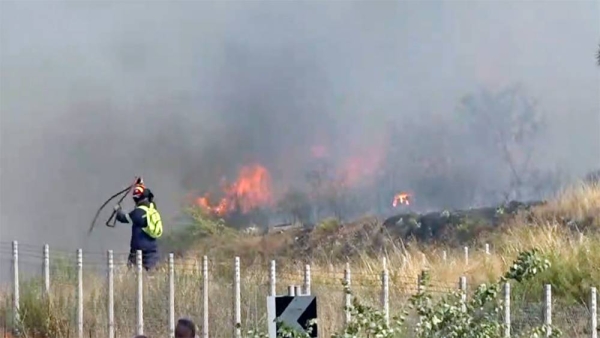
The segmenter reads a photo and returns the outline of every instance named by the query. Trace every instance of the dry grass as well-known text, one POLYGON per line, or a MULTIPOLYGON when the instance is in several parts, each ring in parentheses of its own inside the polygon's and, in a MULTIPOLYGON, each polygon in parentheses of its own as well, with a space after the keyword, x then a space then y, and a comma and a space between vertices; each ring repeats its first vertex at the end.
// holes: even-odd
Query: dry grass
MULTIPOLYGON (((431 290, 439 294, 456 287, 460 276, 467 276, 470 286, 497 278, 506 270, 519 251, 535 247, 541 250, 554 266, 532 283, 515 288, 515 307, 537 309, 532 313, 522 314, 514 307, 515 328, 527 321, 540 321, 537 300, 541 300, 541 287, 543 282, 552 282, 557 302, 584 302, 588 286, 600 283, 600 237, 591 230, 599 228, 600 202, 600 187, 581 186, 564 192, 556 199, 536 209, 533 217, 519 217, 504 227, 501 233, 489 240, 492 244, 492 255, 486 255, 482 245, 470 249, 469 262, 465 262, 463 248, 447 249, 447 260, 442 259, 443 248, 423 247, 394 242, 385 255, 390 275, 390 308, 393 313, 405 306, 407 297, 415 292, 418 274, 425 269, 429 270, 433 280, 431 290), (582 237, 564 223, 578 224, 588 232, 582 237)), ((53 270, 52 295, 49 302, 44 302, 40 292, 41 284, 38 280, 22 287, 21 301, 22 315, 30 334, 37 328, 50 333, 52 337, 75 337, 76 282, 72 263, 70 267, 57 267, 53 270)), ((230 337, 232 332, 233 288, 233 256, 228 259, 219 258, 217 249, 213 249, 210 256, 209 281, 209 330, 212 337, 230 337)), ((321 338, 329 335, 342 326, 343 290, 341 286, 345 264, 331 264, 326 261, 315 261, 311 263, 312 293, 318 296, 321 338)), ((269 290, 268 259, 247 258, 242 263, 241 302, 243 332, 254 327, 266 328, 266 296, 269 290)), ((175 317, 190 316, 198 324, 202 323, 202 283, 200 253, 177 259, 175 270, 176 280, 175 317)), ((167 337, 168 319, 168 284, 166 267, 162 267, 151 276, 144 279, 144 308, 145 330, 149 337, 167 337)), ((106 293, 104 268, 101 264, 85 265, 85 336, 106 337, 106 293)), ((130 336, 135 330, 135 308, 136 286, 135 273, 120 265, 115 278, 116 323, 117 337, 130 336)), ((366 255, 359 255, 351 258, 352 287, 356 294, 368 303, 378 304, 383 257, 374 258, 366 255)), ((284 293, 288 284, 302 285, 304 264, 280 256, 277 260, 278 275, 277 288, 279 294, 284 293)), ((575 314, 569 311, 584 311, 579 307, 558 307, 555 311, 554 320, 562 324, 564 331, 575 337, 584 312, 575 314)), ((241 247, 248 252, 264 250, 274 243, 255 237, 245 241, 241 247)), ((289 239, 281 234, 275 234, 273 238, 279 245, 289 239)), ((1 304, 8 304, 5 297, 1 304)))

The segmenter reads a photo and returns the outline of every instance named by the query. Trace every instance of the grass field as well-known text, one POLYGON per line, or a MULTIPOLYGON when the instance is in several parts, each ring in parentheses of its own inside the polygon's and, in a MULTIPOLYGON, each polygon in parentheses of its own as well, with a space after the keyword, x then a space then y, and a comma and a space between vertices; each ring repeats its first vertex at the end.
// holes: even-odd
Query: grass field
MULTIPOLYGON (((519 215, 493 233, 477 238, 470 247, 468 264, 464 258, 464 249, 460 247, 423 246, 416 243, 406 244, 394 238, 385 238, 385 254, 378 257, 358 254, 348 258, 351 270, 353 292, 368 304, 379 304, 382 264, 385 256, 390 276, 390 309, 393 314, 405 307, 407 297, 416 292, 418 275, 426 268, 432 276, 431 292, 440 295, 457 287, 460 276, 466 276, 470 291, 478 284, 494 280, 503 274, 521 251, 537 247, 552 266, 532 280, 513 286, 513 333, 528 325, 541 324, 541 303, 544 283, 553 284, 554 321, 570 337, 583 337, 587 323, 587 305, 590 286, 600 287, 600 197, 600 186, 582 186, 567 190, 544 206, 537 207, 531 215, 519 215), (483 249, 484 242, 491 244, 491 252, 488 256, 483 249), (444 249, 447 253, 447 260, 441 259, 444 249)), ((227 231, 200 242, 195 250, 175 259, 175 299, 176 317, 189 316, 198 324, 202 324, 202 293, 201 256, 209 256, 209 329, 211 337, 232 337, 234 255, 241 256, 242 333, 255 327, 266 328, 266 296, 269 291, 269 248, 291 240, 294 235, 285 233, 262 236, 237 235, 232 238, 227 231)), ((73 254, 58 259, 53 258, 51 266, 51 293, 49 299, 43 296, 41 278, 21 279, 20 315, 22 320, 21 330, 30 337, 76 337, 76 293, 77 277, 73 254)), ((318 296, 320 337, 327 337, 343 326, 343 288, 341 284, 345 263, 328 258, 328 253, 322 253, 296 260, 284 255, 274 258, 277 262, 277 293, 284 293, 288 284, 302 284, 304 264, 311 262, 312 293, 318 296)), ((89 337, 107 337, 105 253, 88 253, 84 252, 84 336, 89 337)), ((168 277, 166 265, 144 280, 144 315, 145 333, 150 337, 166 337, 168 326, 168 277)), ((118 263, 115 277, 115 310, 117 337, 131 337, 135 331, 136 320, 135 305, 136 285, 135 272, 118 263)), ((20 266, 41 267, 41 255, 25 248, 20 255, 20 266)), ((2 321, 8 328, 12 323, 10 290, 2 292, 2 321)), ((124 261, 124 256, 116 255, 117 262, 124 261)), ((372 221, 369 227, 378 227, 372 221)), ((357 223, 354 227, 368 226, 357 223)))

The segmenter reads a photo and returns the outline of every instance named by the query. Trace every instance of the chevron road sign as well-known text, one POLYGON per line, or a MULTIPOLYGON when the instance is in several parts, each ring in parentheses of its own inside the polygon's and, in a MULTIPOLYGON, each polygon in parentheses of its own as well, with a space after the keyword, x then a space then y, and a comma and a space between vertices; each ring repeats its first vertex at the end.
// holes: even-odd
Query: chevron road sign
MULTIPOLYGON (((269 331, 269 338, 277 338, 277 333, 280 329, 280 325, 275 320, 279 320, 287 326, 303 333, 307 332, 309 328, 308 322, 317 319, 317 301, 315 296, 303 295, 305 296, 268 296, 267 299, 269 331)), ((317 337, 317 326, 315 322, 312 327, 311 337, 317 337)))

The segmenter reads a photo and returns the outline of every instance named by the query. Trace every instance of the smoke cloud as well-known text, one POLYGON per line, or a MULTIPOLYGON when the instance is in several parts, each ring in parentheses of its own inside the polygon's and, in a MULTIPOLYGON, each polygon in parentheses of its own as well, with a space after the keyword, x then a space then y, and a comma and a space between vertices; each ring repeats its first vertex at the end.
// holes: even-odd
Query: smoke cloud
MULTIPOLYGON (((415 201, 431 207, 453 206, 464 186, 503 190, 511 175, 493 145, 485 148, 480 141, 492 133, 483 125, 468 126, 459 104, 463 96, 521 84, 528 96, 536 99, 546 127, 535 141, 534 162, 536 169, 557 170, 572 179, 600 166, 600 73, 593 58, 600 38, 600 5, 593 1, 561 2, 378 2, 128 2, 1 2, 0 18, 0 151, 1 169, 0 238, 38 245, 44 243, 70 250, 80 246, 89 250, 127 250, 130 230, 126 225, 110 230, 100 223, 90 238, 86 233, 95 211, 108 196, 129 184, 134 175, 142 175, 157 197, 167 227, 177 227, 177 217, 185 193, 215 188, 222 176, 233 177, 244 164, 259 163, 268 168, 280 193, 292 186, 303 186, 307 169, 315 162, 314 147, 326 150, 332 163, 342 167, 352 156, 378 165, 376 171, 386 171, 363 191, 389 206, 392 192, 404 189, 416 191, 415 201), (439 165, 451 169, 452 190, 422 175, 424 167, 439 165)), ((495 198, 481 198, 481 193, 459 198, 462 206, 495 198)))

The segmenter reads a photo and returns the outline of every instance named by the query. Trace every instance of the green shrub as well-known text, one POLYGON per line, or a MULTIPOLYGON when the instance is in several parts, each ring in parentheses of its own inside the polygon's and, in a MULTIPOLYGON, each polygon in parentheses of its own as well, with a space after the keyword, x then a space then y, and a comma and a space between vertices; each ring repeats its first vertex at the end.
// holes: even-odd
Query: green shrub
POLYGON ((336 218, 331 217, 323 220, 319 223, 317 225, 315 231, 321 234, 325 234, 334 233, 341 226, 340 221, 336 218))
POLYGON ((165 251, 178 252, 184 252, 191 248, 201 240, 205 238, 213 237, 223 235, 231 236, 237 234, 235 230, 226 226, 225 221, 221 218, 217 218, 209 214, 201 208, 194 206, 186 209, 186 214, 191 218, 191 223, 180 230, 176 230, 165 234, 161 244, 165 251))
POLYGON ((513 292, 516 299, 529 300, 537 298, 543 293, 543 284, 550 284, 553 288, 553 294, 557 299, 561 299, 563 305, 586 304, 588 300, 590 287, 595 286, 592 282, 600 280, 600 270, 597 269, 597 262, 600 261, 600 252, 592 245, 581 245, 572 249, 574 253, 567 258, 556 252, 548 252, 543 255, 551 264, 549 268, 538 274, 534 277, 516 286, 513 292))

